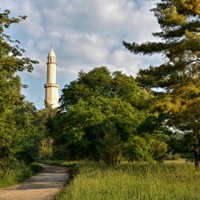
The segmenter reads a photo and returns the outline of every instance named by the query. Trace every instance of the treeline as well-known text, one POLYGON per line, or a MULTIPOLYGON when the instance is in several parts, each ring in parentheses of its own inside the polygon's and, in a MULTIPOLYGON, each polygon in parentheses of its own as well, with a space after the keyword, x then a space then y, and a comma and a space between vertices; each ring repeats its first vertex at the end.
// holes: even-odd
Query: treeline
POLYGON ((60 110, 49 122, 49 134, 54 140, 55 149, 54 154, 58 159, 82 159, 103 160, 107 163, 112 164, 119 162, 123 157, 129 160, 138 160, 149 161, 156 160, 160 161, 166 158, 168 150, 167 145, 170 139, 165 133, 170 131, 160 122, 157 114, 153 114, 150 109, 152 94, 138 87, 136 81, 132 76, 128 76, 119 71, 117 71, 111 74, 106 67, 94 68, 94 69, 87 73, 81 71, 77 79, 64 87, 60 101, 60 110))
POLYGON ((57 151, 61 150, 74 158, 88 158, 97 160, 102 159, 109 163, 116 163, 121 157, 125 157, 130 160, 156 160, 160 161, 166 158, 167 154, 176 152, 183 153, 187 152, 195 162, 195 167, 199 169, 200 155, 200 117, 199 113, 200 97, 199 70, 200 72, 200 38, 199 34, 200 16, 200 5, 198 1, 188 1, 160 0, 152 10, 160 25, 161 31, 152 34, 156 37, 160 38, 160 42, 146 42, 142 44, 123 42, 123 45, 130 51, 135 54, 151 55, 160 52, 163 56, 163 63, 159 66, 150 66, 149 69, 139 70, 136 79, 125 75, 120 72, 115 72, 112 74, 104 67, 94 69, 88 73, 80 72, 78 79, 65 86, 62 91, 60 112, 52 122, 52 134, 58 147, 57 151))
POLYGON ((0 13, 1 24, 0 35, 1 54, 0 60, 0 165, 5 166, 18 161, 30 162, 36 160, 50 158, 75 160, 79 159, 102 160, 109 164, 119 163, 122 157, 130 161, 136 160, 143 161, 162 161, 172 154, 180 153, 188 156, 195 161, 195 167, 199 168, 200 156, 200 116, 199 112, 200 98, 200 87, 199 80, 200 62, 199 58, 200 52, 199 19, 200 11, 198 0, 188 1, 160 0, 152 10, 157 18, 162 31, 152 34, 162 42, 147 42, 142 44, 123 42, 124 46, 133 53, 151 55, 155 53, 160 53, 164 56, 163 63, 159 66, 150 66, 149 69, 140 70, 135 78, 124 74, 120 71, 110 72, 106 66, 95 68, 88 72, 80 71, 77 79, 66 85, 62 90, 60 101, 60 108, 52 110, 50 104, 43 110, 36 110, 33 104, 25 101, 20 92, 22 85, 16 72, 26 70, 31 71, 37 61, 22 57, 23 52, 18 45, 18 41, 13 41, 4 33, 4 29, 9 27, 12 23, 17 23, 26 18, 24 16, 17 18, 9 18, 9 10, 0 13))

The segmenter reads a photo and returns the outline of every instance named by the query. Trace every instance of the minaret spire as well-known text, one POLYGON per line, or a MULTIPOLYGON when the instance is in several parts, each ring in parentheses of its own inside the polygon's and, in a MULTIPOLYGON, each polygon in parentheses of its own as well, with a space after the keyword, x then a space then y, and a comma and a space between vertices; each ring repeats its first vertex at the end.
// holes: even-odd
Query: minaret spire
POLYGON ((44 85, 45 89, 45 102, 49 105, 53 107, 51 108, 56 108, 60 105, 58 104, 59 99, 58 88, 60 87, 56 82, 56 64, 57 64, 56 60, 56 56, 53 50, 53 46, 51 43, 51 48, 49 53, 47 57, 47 83, 44 85))

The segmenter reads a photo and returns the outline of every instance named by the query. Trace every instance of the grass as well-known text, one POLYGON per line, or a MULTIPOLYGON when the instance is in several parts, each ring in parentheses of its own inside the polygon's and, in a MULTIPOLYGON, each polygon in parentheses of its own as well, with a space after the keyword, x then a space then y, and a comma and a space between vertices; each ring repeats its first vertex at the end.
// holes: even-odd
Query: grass
POLYGON ((193 164, 189 163, 166 163, 162 164, 150 163, 128 163, 122 164, 117 166, 109 167, 102 163, 88 162, 84 161, 77 164, 73 169, 74 178, 62 191, 57 194, 57 200, 133 200, 197 200, 200 196, 200 172, 195 171, 193 164))
POLYGON ((0 170, 0 188, 3 188, 17 184, 24 181, 28 179, 34 175, 36 174, 43 169, 40 165, 36 163, 32 163, 29 165, 23 164, 25 163, 18 163, 16 166, 11 169, 4 170, 0 170))

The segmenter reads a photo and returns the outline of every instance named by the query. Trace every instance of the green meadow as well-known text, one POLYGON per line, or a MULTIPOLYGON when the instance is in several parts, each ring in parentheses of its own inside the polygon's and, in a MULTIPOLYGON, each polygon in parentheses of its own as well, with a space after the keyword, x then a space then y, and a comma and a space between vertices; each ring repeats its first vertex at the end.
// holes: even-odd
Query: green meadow
POLYGON ((197 172, 194 168, 194 164, 190 163, 161 163, 163 164, 155 163, 125 163, 115 166, 108 166, 103 163, 90 162, 84 161, 85 162, 80 162, 71 170, 71 180, 62 191, 57 194, 57 200, 195 200, 200 199, 200 172, 197 172))

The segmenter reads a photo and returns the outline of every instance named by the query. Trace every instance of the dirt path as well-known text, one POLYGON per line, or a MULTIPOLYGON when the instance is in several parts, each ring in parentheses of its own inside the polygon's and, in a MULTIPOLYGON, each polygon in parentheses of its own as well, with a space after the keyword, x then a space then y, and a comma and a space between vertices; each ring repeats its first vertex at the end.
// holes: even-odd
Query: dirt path
POLYGON ((20 184, 11 187, 0 189, 0 200, 54 200, 55 198, 55 194, 62 189, 65 183, 67 182, 69 174, 67 168, 63 167, 52 166, 46 165, 42 165, 45 169, 40 173, 34 176, 30 179, 20 184))

